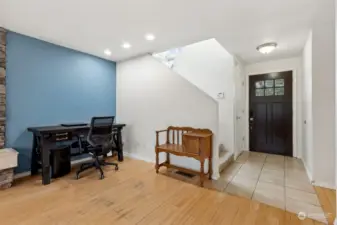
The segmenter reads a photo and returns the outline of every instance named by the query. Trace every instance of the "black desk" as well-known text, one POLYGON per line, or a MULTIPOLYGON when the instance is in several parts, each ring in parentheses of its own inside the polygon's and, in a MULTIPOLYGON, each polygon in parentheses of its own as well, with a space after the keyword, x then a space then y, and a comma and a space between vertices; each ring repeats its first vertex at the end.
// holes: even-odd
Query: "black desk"
MULTIPOLYGON (((33 142, 31 172, 32 176, 33 175, 38 173, 37 151, 36 150, 38 147, 41 154, 42 180, 43 185, 50 184, 50 150, 54 147, 57 142, 61 142, 65 141, 72 140, 74 136, 87 135, 90 128, 90 124, 82 126, 72 126, 68 127, 59 125, 54 126, 34 127, 30 127, 26 129, 34 134, 33 142)), ((122 134, 121 132, 125 124, 114 124, 113 127, 117 132, 118 158, 119 161, 123 161, 123 153, 122 134)))

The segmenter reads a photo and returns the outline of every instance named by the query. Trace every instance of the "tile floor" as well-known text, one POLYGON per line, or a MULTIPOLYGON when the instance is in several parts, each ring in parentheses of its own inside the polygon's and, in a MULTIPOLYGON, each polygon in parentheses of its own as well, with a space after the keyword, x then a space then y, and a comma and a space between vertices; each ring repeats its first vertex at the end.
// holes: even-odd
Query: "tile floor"
POLYGON ((240 156, 223 171, 217 185, 220 190, 236 195, 245 197, 274 206, 294 213, 305 212, 310 217, 325 222, 323 215, 323 211, 315 191, 308 178, 303 164, 301 160, 294 158, 261 153, 247 152, 243 152, 240 156))

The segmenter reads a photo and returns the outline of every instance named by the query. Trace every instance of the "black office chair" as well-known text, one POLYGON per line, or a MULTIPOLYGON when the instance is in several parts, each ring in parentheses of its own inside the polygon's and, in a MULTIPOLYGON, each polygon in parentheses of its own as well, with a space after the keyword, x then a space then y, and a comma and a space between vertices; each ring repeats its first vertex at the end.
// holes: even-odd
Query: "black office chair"
POLYGON ((113 127, 114 117, 92 117, 90 129, 87 137, 87 141, 90 145, 85 148, 92 156, 94 162, 84 163, 82 164, 80 170, 76 174, 76 178, 79 179, 79 174, 84 171, 91 168, 95 167, 100 173, 100 178, 102 179, 104 178, 104 174, 101 166, 111 165, 115 166, 115 170, 118 170, 118 163, 105 162, 104 157, 111 151, 117 149, 117 134, 113 131, 113 127), (100 159, 101 156, 104 159, 100 159))

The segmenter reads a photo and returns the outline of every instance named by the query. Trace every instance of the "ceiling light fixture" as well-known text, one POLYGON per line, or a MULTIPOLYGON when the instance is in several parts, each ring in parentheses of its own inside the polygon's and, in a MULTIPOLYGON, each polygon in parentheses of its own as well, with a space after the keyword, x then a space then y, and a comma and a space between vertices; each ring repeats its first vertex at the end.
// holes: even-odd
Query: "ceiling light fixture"
POLYGON ((131 48, 131 44, 127 42, 126 42, 122 44, 122 47, 126 49, 127 49, 131 48))
POLYGON ((156 39, 154 38, 156 38, 153 34, 149 33, 145 35, 145 39, 149 41, 152 41, 156 39))
POLYGON ((105 55, 110 56, 111 55, 111 51, 109 49, 105 49, 104 52, 105 55))
POLYGON ((277 46, 277 43, 273 43, 275 42, 271 43, 266 43, 259 46, 257 48, 258 51, 263 54, 268 54, 275 50, 277 46))

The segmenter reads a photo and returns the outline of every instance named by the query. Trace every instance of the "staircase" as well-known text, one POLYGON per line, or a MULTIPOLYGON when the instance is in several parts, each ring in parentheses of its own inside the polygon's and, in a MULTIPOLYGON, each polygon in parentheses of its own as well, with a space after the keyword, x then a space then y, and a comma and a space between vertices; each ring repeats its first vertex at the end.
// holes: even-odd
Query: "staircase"
POLYGON ((213 164, 216 165, 214 170, 213 179, 218 179, 220 171, 234 159, 235 145, 234 134, 235 130, 234 126, 235 122, 235 100, 235 62, 234 57, 227 52, 214 38, 178 48, 172 49, 151 55, 177 74, 185 79, 216 101, 218 108, 218 117, 216 118, 218 125, 218 129, 213 131, 214 135, 213 164))

